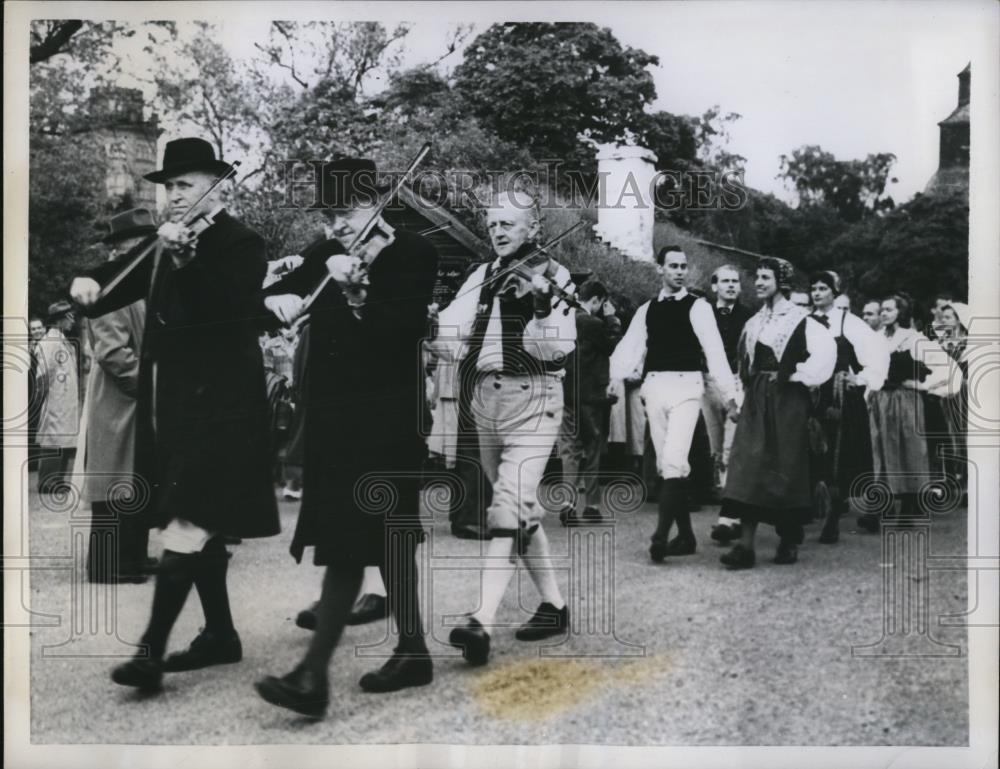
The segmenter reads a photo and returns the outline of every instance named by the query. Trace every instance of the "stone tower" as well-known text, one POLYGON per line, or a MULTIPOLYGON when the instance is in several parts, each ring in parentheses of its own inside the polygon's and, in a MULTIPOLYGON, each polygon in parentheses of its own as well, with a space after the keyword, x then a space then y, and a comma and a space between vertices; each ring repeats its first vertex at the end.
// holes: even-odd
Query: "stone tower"
POLYGON ((156 169, 157 151, 157 139, 160 133, 155 113, 149 120, 144 118, 144 99, 141 90, 112 87, 94 88, 90 95, 90 111, 93 122, 90 130, 104 147, 107 171, 106 184, 110 207, 115 209, 131 202, 131 207, 144 207, 156 212, 156 186, 143 179, 143 175, 156 169))
POLYGON ((958 76, 959 81, 958 104, 954 111, 938 124, 940 128, 939 168, 927 185, 924 192, 930 195, 956 190, 964 192, 968 197, 970 152, 970 90, 971 62, 958 76))

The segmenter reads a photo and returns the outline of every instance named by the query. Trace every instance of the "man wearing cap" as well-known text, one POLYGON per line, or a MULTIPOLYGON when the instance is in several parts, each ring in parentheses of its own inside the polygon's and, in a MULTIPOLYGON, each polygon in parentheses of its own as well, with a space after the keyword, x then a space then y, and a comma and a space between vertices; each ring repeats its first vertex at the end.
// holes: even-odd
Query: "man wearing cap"
POLYGON ((540 226, 537 200, 529 189, 507 188, 494 195, 486 210, 487 228, 497 258, 472 272, 451 304, 439 313, 436 347, 440 361, 457 367, 463 402, 467 404, 477 431, 482 467, 494 493, 486 512, 490 538, 486 550, 479 608, 450 633, 449 640, 472 666, 487 664, 496 614, 521 563, 526 569, 542 600, 535 613, 514 633, 517 640, 532 641, 568 632, 568 609, 555 578, 548 539, 542 523, 544 511, 537 501, 537 490, 562 423, 564 394, 562 383, 567 356, 575 349, 576 325, 574 309, 553 299, 549 281, 540 275, 508 279, 500 273, 521 261, 525 272, 549 263, 551 279, 561 287, 571 287, 570 272, 536 250, 540 226))
MULTIPOLYGON (((92 582, 144 582, 149 528, 138 521, 132 506, 140 495, 134 476, 136 401, 138 391, 141 348, 145 317, 145 300, 141 300, 87 321, 87 333, 94 356, 85 399, 87 414, 84 498, 91 502, 92 522, 87 564, 88 579, 92 582)), ((100 242, 109 247, 111 260, 128 255, 157 232, 151 213, 142 207, 114 215, 105 225, 106 232, 100 242)))
POLYGON ((39 457, 38 488, 40 493, 52 493, 60 490, 75 458, 79 427, 79 393, 77 360, 78 354, 77 346, 66 337, 75 325, 75 316, 70 302, 58 301, 48 306, 48 329, 37 345, 36 391, 42 400, 36 438, 40 450, 39 457))
POLYGON ((813 309, 812 317, 830 331, 838 347, 833 378, 820 387, 818 410, 826 438, 826 453, 820 458, 814 495, 826 509, 822 511, 825 519, 819 541, 828 545, 839 540, 839 517, 848 507, 852 488, 858 478, 873 473, 873 454, 866 395, 881 389, 888 373, 889 358, 888 351, 879 336, 862 320, 848 311, 835 306, 836 300, 842 296, 840 277, 834 271, 818 271, 809 276, 813 309))
POLYGON ((184 138, 167 143, 162 168, 145 177, 166 187, 169 221, 159 226, 159 247, 126 274, 130 258, 110 262, 73 281, 70 295, 94 318, 146 298, 147 306, 138 382, 135 463, 136 476, 146 482, 138 489, 144 520, 163 529, 164 552, 157 575, 150 620, 140 642, 146 647, 132 660, 112 670, 115 683, 147 690, 159 689, 163 673, 240 661, 243 649, 231 615, 226 577, 229 556, 223 537, 263 537, 277 534, 280 529, 270 470, 269 427, 262 358, 258 342, 259 293, 266 271, 265 244, 258 234, 229 215, 219 202, 216 182, 234 169, 216 158, 211 144, 198 138, 184 138), (169 634, 194 585, 205 613, 205 628, 187 650, 163 659, 169 634), (189 213, 204 213, 203 228, 197 237, 181 220, 189 213), (117 277, 122 279, 102 296, 101 288, 117 277))
POLYGON ((658 522, 649 551, 652 561, 659 563, 667 556, 689 555, 695 552, 696 542, 691 523, 686 484, 691 468, 688 460, 705 390, 701 365, 704 361, 726 407, 727 418, 735 420, 738 413, 736 384, 711 304, 687 292, 688 258, 680 246, 668 245, 660 250, 656 259, 663 286, 657 298, 639 307, 611 360, 611 382, 643 379, 641 393, 657 458, 658 473, 662 479, 658 522), (669 531, 676 522, 678 536, 668 542, 669 531))
POLYGON ((366 565, 380 566, 387 591, 387 602, 398 631, 398 647, 382 667, 363 676, 359 683, 366 692, 387 692, 428 684, 434 679, 431 659, 425 644, 418 597, 416 550, 424 535, 419 515, 419 478, 424 449, 420 415, 423 401, 422 342, 428 331, 428 311, 437 274, 437 254, 431 242, 416 234, 390 227, 379 218, 365 243, 353 243, 377 213, 380 189, 373 160, 343 157, 325 164, 318 179, 318 206, 329 216, 328 239, 305 250, 302 264, 265 290, 264 307, 283 323, 293 324, 306 312, 305 299, 328 277, 332 279, 308 308, 308 366, 301 386, 305 399, 303 495, 291 551, 297 562, 311 545, 314 563, 325 568, 320 600, 314 609, 315 628, 305 655, 288 675, 266 677, 255 683, 259 695, 270 703, 317 719, 329 705, 328 667, 361 586, 366 565))

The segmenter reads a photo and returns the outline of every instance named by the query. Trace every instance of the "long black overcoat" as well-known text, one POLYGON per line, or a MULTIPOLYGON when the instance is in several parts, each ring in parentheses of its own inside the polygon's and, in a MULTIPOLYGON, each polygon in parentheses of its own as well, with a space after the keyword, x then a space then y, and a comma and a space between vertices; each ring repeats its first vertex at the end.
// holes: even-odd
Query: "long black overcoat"
MULTIPOLYGON (((314 546, 314 563, 382 563, 385 556, 387 524, 401 531, 421 531, 418 500, 421 463, 424 455, 422 340, 427 336, 427 315, 437 272, 437 254, 432 244, 422 236, 397 229, 395 240, 370 264, 368 296, 359 319, 352 311, 339 287, 332 281, 310 310, 304 437, 303 497, 291 552, 300 561, 305 547, 314 546)), ((327 273, 325 263, 329 248, 306 249, 302 266, 265 291, 272 295, 291 293, 305 297, 327 273)))
MULTIPOLYGON (((270 536, 281 531, 271 476, 270 438, 263 363, 257 335, 263 321, 259 297, 266 268, 265 245, 262 237, 223 211, 197 241, 195 257, 182 268, 176 270, 167 251, 157 260, 150 257, 85 314, 97 316, 144 298, 148 300, 139 378, 135 468, 139 479, 139 513, 150 527, 162 527, 177 516, 213 532, 246 538, 270 536)), ((88 274, 103 286, 130 260, 126 257, 100 266, 88 274)))

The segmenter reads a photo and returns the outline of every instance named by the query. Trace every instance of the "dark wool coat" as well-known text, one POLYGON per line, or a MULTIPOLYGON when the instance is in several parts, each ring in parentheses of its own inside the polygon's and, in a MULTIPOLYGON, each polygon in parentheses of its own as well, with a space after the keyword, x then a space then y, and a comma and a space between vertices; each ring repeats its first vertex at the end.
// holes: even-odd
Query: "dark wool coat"
MULTIPOLYGON (((349 562, 375 565, 385 560, 386 526, 421 531, 419 516, 419 478, 425 447, 421 426, 424 407, 423 388, 422 342, 428 331, 427 315, 437 272, 437 253, 429 241, 418 235, 397 229, 395 241, 381 251, 369 268, 369 292, 360 319, 354 316, 337 284, 331 282, 311 308, 306 368, 303 485, 303 498, 291 552, 300 561, 305 547, 315 546, 314 561, 317 565, 349 562)), ((291 293, 306 297, 327 273, 325 261, 331 250, 321 245, 304 253, 304 264, 265 291, 269 296, 291 293)))
MULTIPOLYGON (((197 241, 195 257, 183 267, 175 270, 169 252, 164 252, 155 266, 151 255, 105 298, 87 310, 89 316, 98 316, 144 298, 148 301, 140 367, 136 432, 136 472, 149 486, 142 512, 149 526, 163 527, 175 516, 214 532, 247 538, 275 535, 280 529, 271 473, 270 435, 262 356, 258 342, 261 286, 266 271, 265 244, 260 235, 222 211, 197 241)), ((104 286, 131 258, 103 264, 89 274, 104 286)))

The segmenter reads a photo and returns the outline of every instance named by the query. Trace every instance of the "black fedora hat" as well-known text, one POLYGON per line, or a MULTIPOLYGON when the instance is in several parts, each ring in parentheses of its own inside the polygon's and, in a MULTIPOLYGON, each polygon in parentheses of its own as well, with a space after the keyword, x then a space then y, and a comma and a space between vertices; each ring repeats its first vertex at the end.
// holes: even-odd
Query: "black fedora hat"
POLYGON ((150 211, 144 208, 136 208, 115 215, 99 225, 101 236, 97 241, 110 245, 117 243, 128 238, 155 233, 157 229, 150 211))
POLYGON ((317 193, 315 209, 341 210, 372 202, 381 193, 388 189, 388 185, 379 183, 376 165, 373 160, 365 158, 341 157, 324 163, 317 178, 317 193))
POLYGON ((198 138, 183 138, 168 142, 164 151, 163 168, 145 175, 144 178, 155 183, 162 183, 175 176, 193 171, 204 171, 212 174, 221 175, 232 169, 231 165, 216 158, 214 149, 209 142, 198 138))

